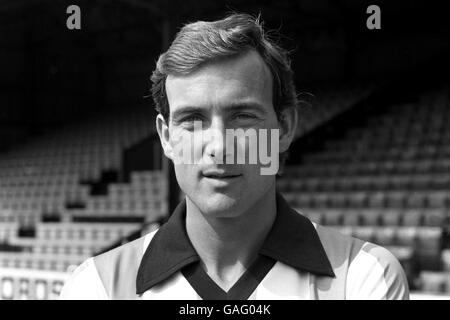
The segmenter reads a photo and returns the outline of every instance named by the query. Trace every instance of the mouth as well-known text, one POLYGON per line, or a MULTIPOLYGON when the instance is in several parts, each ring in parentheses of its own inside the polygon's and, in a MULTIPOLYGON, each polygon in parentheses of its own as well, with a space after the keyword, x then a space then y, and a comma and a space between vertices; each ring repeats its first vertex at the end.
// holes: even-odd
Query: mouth
POLYGON ((234 173, 220 172, 205 172, 207 173, 202 173, 202 176, 206 178, 213 179, 227 180, 237 178, 243 175, 241 174, 234 173))

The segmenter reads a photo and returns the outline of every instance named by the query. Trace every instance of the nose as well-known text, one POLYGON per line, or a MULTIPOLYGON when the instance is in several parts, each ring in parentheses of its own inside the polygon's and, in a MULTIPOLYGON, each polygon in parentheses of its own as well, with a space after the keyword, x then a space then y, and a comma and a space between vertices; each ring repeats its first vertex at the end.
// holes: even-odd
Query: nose
POLYGON ((214 117, 211 122, 209 128, 203 132, 203 136, 205 148, 204 151, 204 155, 215 163, 220 164, 225 163, 226 153, 226 125, 221 117, 214 117))

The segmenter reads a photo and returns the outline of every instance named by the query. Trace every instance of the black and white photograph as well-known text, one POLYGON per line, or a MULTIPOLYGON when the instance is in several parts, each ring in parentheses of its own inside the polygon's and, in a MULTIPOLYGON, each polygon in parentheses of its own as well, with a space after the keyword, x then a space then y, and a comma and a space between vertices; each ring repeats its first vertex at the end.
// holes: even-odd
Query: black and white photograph
POLYGON ((167 300, 180 302, 171 309, 175 315, 208 318, 231 315, 274 316, 275 300, 450 300, 450 14, 443 1, 289 0, 203 0, 0 0, 0 300, 167 300), (220 307, 200 304, 192 300, 222 300, 220 307))

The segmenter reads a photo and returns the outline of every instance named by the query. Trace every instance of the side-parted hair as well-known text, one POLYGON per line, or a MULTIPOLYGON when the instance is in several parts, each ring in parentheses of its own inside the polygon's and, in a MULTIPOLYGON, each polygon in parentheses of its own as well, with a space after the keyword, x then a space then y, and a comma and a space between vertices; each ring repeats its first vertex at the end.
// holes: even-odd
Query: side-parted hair
POLYGON ((206 63, 223 58, 236 56, 252 50, 258 52, 271 71, 273 79, 273 104, 278 117, 281 111, 290 107, 296 107, 298 103, 293 78, 293 74, 287 52, 267 37, 259 18, 255 18, 247 14, 231 14, 223 19, 211 22, 199 21, 185 25, 178 33, 168 50, 160 55, 153 73, 151 77, 152 85, 151 91, 156 110, 168 121, 170 112, 165 87, 165 82, 168 75, 186 75, 192 73, 206 63))
MULTIPOLYGON (((266 35, 260 18, 245 14, 234 13, 220 20, 208 22, 202 21, 186 24, 178 33, 167 51, 161 54, 157 62, 156 67, 151 77, 152 85, 151 92, 157 112, 161 114, 169 125, 170 112, 165 85, 167 75, 186 75, 192 73, 206 63, 225 58, 237 56, 252 50, 258 52, 271 71, 273 79, 273 104, 276 114, 279 120, 282 111, 288 108, 296 108, 298 104, 291 66, 287 51, 280 47, 266 35)), ((280 164, 284 162, 286 154, 280 154, 280 164)))

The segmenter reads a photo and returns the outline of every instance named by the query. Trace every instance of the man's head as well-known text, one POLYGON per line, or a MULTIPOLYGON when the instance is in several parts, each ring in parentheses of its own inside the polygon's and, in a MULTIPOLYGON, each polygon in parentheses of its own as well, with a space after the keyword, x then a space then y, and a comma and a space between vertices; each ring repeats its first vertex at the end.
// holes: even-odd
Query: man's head
MULTIPOLYGON (((297 121, 296 105, 297 101, 292 76, 292 72, 286 52, 270 41, 265 35, 259 20, 247 15, 235 14, 222 20, 211 22, 196 22, 183 27, 168 50, 160 56, 155 70, 152 76, 152 93, 158 113, 157 126, 165 154, 174 161, 177 156, 174 152, 174 134, 179 131, 201 143, 192 145, 196 164, 175 163, 175 170, 180 187, 202 212, 215 212, 216 216, 228 216, 240 214, 266 194, 270 188, 274 188, 275 175, 261 175, 261 163, 253 164, 223 164, 217 161, 219 152, 224 146, 224 141, 219 136, 206 141, 198 138, 200 133, 223 132, 227 129, 279 130, 278 148, 281 154, 285 154, 293 137, 297 121), (194 130, 194 121, 202 121, 201 130, 194 130)), ((245 140, 240 146, 247 150, 255 146, 245 140)))

